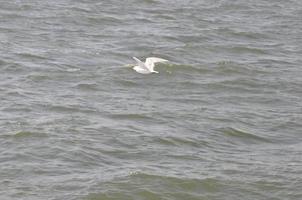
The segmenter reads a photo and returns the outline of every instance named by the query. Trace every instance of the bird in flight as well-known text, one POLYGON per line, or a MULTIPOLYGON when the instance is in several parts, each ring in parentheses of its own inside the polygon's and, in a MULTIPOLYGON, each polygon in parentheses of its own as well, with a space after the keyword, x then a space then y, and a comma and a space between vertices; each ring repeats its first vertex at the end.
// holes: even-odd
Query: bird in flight
POLYGON ((150 57, 146 58, 145 62, 143 62, 137 58, 135 57, 132 58, 137 62, 137 65, 133 67, 134 70, 139 73, 144 74, 159 73, 159 72, 154 70, 155 64, 156 63, 160 63, 158 62, 164 63, 162 62, 167 62, 169 61, 161 58, 154 57, 150 57))

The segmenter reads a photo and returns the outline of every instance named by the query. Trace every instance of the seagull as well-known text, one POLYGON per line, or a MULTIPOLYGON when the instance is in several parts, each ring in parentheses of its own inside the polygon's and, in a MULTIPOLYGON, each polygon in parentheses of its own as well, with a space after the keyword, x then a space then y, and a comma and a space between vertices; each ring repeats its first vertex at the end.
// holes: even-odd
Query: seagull
POLYGON ((137 62, 137 66, 134 66, 133 69, 137 72, 142 74, 159 73, 159 72, 154 70, 155 64, 156 63, 161 62, 165 62, 169 61, 161 58, 154 57, 150 57, 146 58, 145 63, 138 59, 139 58, 133 57, 133 59, 137 62))

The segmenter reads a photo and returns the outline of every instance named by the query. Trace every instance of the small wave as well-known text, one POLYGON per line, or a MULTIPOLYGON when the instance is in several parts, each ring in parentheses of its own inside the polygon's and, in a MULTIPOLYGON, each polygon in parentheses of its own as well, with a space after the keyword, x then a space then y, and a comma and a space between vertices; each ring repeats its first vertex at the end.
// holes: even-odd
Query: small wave
MULTIPOLYGON (((9 112, 12 113, 16 112, 17 113, 28 113, 32 111, 33 110, 29 107, 26 107, 26 105, 23 105, 19 107, 8 107, 3 109, 3 111, 9 112)), ((22 96, 23 98, 26 96, 22 96)))
POLYGON ((253 47, 243 46, 234 46, 236 47, 231 47, 230 50, 236 53, 246 53, 261 54, 266 54, 266 51, 262 49, 253 47))
POLYGON ((87 6, 85 4, 81 4, 81 6, 71 6, 70 9, 76 11, 86 13, 91 13, 91 9, 87 6))
POLYGON ((21 64, 15 63, 6 63, 5 67, 2 69, 7 72, 11 72, 15 73, 24 71, 25 69, 21 64))
POLYGON ((167 20, 176 20, 176 19, 173 15, 163 14, 162 13, 155 16, 158 17, 156 18, 167 20))
POLYGON ((28 97, 24 94, 25 93, 20 90, 11 90, 7 92, 6 91, 5 96, 6 96, 23 97, 21 98, 28 97))
POLYGON ((249 31, 250 32, 244 31, 237 31, 229 29, 229 32, 235 36, 238 37, 244 37, 250 39, 259 39, 267 37, 262 33, 257 32, 253 32, 249 31))
POLYGON ((97 90, 98 89, 98 85, 94 83, 79 83, 81 84, 77 84, 76 87, 77 88, 83 90, 97 90))
POLYGON ((157 1, 153 0, 143 0, 143 2, 153 4, 157 3, 157 1))
POLYGON ((154 118, 145 115, 145 114, 130 113, 128 114, 111 114, 110 117, 112 118, 124 120, 147 120, 145 119, 149 120, 154 118))
POLYGON ((65 70, 68 72, 76 72, 81 70, 78 68, 69 68, 65 70))
POLYGON ((246 64, 244 64, 232 61, 226 60, 222 60, 214 64, 217 65, 212 69, 216 72, 226 74, 236 74, 251 75, 262 74, 266 72, 256 67, 252 67, 246 64))
POLYGON ((12 136, 12 137, 17 138, 38 138, 45 137, 48 135, 44 133, 43 133, 28 131, 21 131, 14 133, 12 136))
POLYGON ((44 59, 42 60, 48 59, 46 57, 39 55, 37 55, 29 53, 19 53, 16 55, 18 55, 25 58, 36 59, 44 59))
POLYGON ((256 79, 250 79, 238 78, 234 78, 229 80, 224 80, 211 84, 212 85, 217 85, 215 86, 220 87, 227 88, 225 87, 232 89, 239 89, 249 91, 258 91, 263 84, 263 83, 256 79))
POLYGON ((21 131, 16 133, 15 132, 14 137, 18 138, 25 137, 33 136, 31 135, 35 134, 33 132, 25 131, 21 131))
POLYGON ((39 82, 45 80, 50 79, 50 77, 46 75, 40 74, 31 74, 27 76, 27 78, 33 81, 35 81, 39 82))
POLYGON ((112 188, 111 190, 105 190, 98 193, 90 194, 84 199, 90 200, 97 199, 198 199, 202 198, 201 193, 212 193, 219 192, 225 185, 224 181, 214 178, 208 178, 200 179, 176 176, 158 175, 148 173, 138 172, 133 172, 128 176, 106 182, 106 186, 112 188))
MULTIPOLYGON (((249 80, 241 78, 232 78, 234 79, 227 80, 223 80, 215 82, 209 83, 205 86, 209 89, 214 90, 219 90, 223 92, 228 92, 228 93, 232 91, 238 93, 238 92, 249 93, 250 95, 251 91, 253 93, 257 92, 262 91, 262 88, 261 87, 263 86, 262 82, 255 80, 257 79, 249 80)), ((228 94, 227 96, 230 98, 236 97, 235 98, 241 98, 237 96, 237 97, 228 94)))
POLYGON ((181 199, 200 199, 200 193, 215 192, 219 192, 225 185, 220 179, 211 178, 197 179, 193 178, 162 175, 158 175, 140 172, 134 172, 128 176, 117 179, 113 181, 106 182, 105 186, 112 189, 110 190, 105 190, 102 192, 95 194, 90 194, 86 199, 90 200, 95 199, 119 199, 122 197, 124 197, 120 199, 179 199, 180 196, 185 198, 181 199))
POLYGON ((162 138, 157 138, 158 142, 162 144, 166 144, 176 146, 181 146, 181 147, 185 146, 196 147, 198 148, 203 146, 206 142, 187 138, 171 137, 160 137, 162 138))
POLYGON ((260 33, 250 32, 235 32, 237 33, 232 33, 236 35, 242 36, 253 39, 263 38, 264 36, 264 35, 260 33))
POLYGON ((133 86, 137 86, 140 85, 136 82, 131 80, 118 80, 117 83, 119 83, 124 86, 129 87, 133 86))
POLYGON ((219 27, 217 28, 212 30, 212 32, 216 34, 217 37, 226 36, 236 39, 254 40, 259 39, 265 38, 266 36, 262 33, 257 32, 253 31, 238 30, 238 29, 227 27, 219 27))
POLYGON ((119 24, 121 23, 121 19, 115 18, 117 17, 109 16, 102 16, 104 17, 99 18, 101 17, 89 17, 87 18, 90 23, 95 24, 101 23, 102 24, 119 24))
POLYGON ((64 112, 71 113, 75 112, 86 113, 94 113, 97 111, 95 110, 84 107, 81 107, 77 105, 53 105, 49 106, 49 108, 50 111, 59 112, 64 112))
POLYGON ((181 65, 177 64, 172 64, 168 65, 162 65, 162 68, 165 70, 169 71, 173 73, 175 71, 192 72, 203 73, 201 74, 207 73, 211 71, 211 69, 201 66, 203 65, 198 64, 194 65, 180 64, 181 65))
POLYGON ((270 142, 270 140, 264 137, 256 135, 247 131, 241 130, 237 128, 227 127, 229 128, 224 128, 222 131, 225 135, 231 137, 236 138, 241 141, 248 143, 263 142, 270 142))
POLYGON ((0 60, 0 66, 3 66, 8 64, 6 61, 2 60, 0 60))

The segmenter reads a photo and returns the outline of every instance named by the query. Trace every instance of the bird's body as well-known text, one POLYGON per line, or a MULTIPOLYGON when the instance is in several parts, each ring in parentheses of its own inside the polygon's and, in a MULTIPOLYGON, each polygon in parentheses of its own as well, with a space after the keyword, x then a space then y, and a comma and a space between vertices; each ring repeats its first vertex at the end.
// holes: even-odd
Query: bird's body
POLYGON ((137 72, 143 74, 159 73, 159 72, 154 70, 155 64, 156 63, 161 62, 165 62, 169 61, 161 58, 152 57, 146 58, 146 59, 145 63, 138 59, 139 58, 133 57, 133 59, 137 62, 137 66, 134 66, 133 69, 137 72))

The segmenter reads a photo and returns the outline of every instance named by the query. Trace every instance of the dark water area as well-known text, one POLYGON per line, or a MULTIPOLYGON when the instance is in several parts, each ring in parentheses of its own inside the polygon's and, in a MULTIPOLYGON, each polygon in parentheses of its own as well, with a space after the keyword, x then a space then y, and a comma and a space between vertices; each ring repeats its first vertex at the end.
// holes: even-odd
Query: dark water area
POLYGON ((0 200, 28 200, 48 199, 53 200, 151 200, 155 199, 172 200, 269 200, 302 200, 302 65, 302 1, 244 0, 238 1, 216 0, 185 1, 175 0, 131 0, 127 1, 67 0, 56 1, 15 0, 0 2, 0 200), (149 57, 161 57, 171 62, 156 65, 159 74, 142 75, 131 69, 128 64, 134 64, 133 56, 143 59, 149 57))

